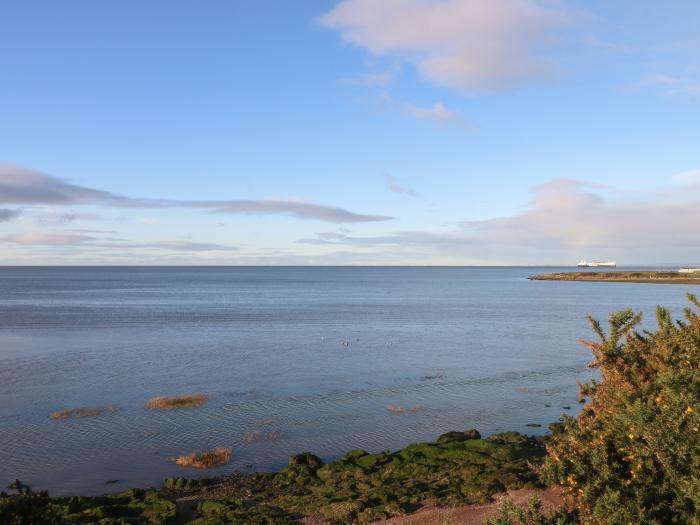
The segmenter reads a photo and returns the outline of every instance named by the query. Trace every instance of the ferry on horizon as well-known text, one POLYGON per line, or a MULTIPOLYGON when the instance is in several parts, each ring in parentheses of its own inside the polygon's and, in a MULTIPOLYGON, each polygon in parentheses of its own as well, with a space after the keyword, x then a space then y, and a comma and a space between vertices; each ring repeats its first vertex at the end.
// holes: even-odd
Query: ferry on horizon
POLYGON ((581 260, 577 265, 579 267, 616 267, 616 261, 610 261, 590 262, 585 260, 581 260))

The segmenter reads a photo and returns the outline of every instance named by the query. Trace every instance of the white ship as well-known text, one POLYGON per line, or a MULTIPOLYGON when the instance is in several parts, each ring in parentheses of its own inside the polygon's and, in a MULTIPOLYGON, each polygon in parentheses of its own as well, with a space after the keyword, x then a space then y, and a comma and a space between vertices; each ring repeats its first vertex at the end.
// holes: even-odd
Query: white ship
POLYGON ((579 267, 616 267, 616 261, 596 261, 598 262, 582 260, 576 265, 579 267))

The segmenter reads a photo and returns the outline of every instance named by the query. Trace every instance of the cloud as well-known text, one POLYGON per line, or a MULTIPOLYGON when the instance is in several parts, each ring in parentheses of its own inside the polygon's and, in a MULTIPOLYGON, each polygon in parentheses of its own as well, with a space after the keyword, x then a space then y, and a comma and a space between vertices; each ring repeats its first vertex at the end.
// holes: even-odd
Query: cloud
MULTIPOLYGON (((144 243, 130 242, 123 239, 108 237, 101 237, 91 234, 87 234, 70 231, 50 232, 30 232, 0 236, 0 243, 9 243, 24 246, 48 246, 52 247, 63 246, 82 247, 124 250, 143 249, 154 249, 178 252, 234 251, 238 249, 234 246, 202 242, 193 242, 180 240, 148 242, 144 243)), ((87 230, 85 232, 99 234, 99 230, 87 230)))
POLYGON ((151 217, 138 217, 133 220, 138 224, 147 225, 157 225, 161 223, 158 219, 151 217))
POLYGON ((391 83, 396 78, 397 71, 393 70, 380 72, 368 73, 356 78, 348 78, 341 81, 344 84, 354 86, 385 86, 391 83))
POLYGON ((197 252, 220 251, 237 251, 238 247, 213 243, 183 241, 160 241, 149 243, 129 243, 126 247, 130 248, 159 249, 180 252, 197 252))
POLYGON ((18 209, 0 209, 0 222, 6 222, 14 219, 18 217, 22 214, 22 210, 18 209))
POLYGON ((534 0, 361 0, 344 0, 318 19, 323 26, 339 31, 344 41, 365 49, 375 55, 391 57, 414 65, 423 77, 435 84, 460 89, 490 90, 503 88, 524 80, 549 74, 551 67, 537 52, 553 30, 567 23, 571 17, 569 12, 556 3, 545 4, 534 0))
POLYGON ((674 182, 680 186, 685 188, 692 187, 700 187, 700 170, 691 170, 680 173, 673 177, 674 182))
POLYGON ((463 118, 459 114, 444 107, 440 102, 428 108, 407 105, 406 111, 409 116, 419 119, 430 120, 439 124, 458 123, 463 122, 463 118))
POLYGON ((666 94, 670 96, 692 96, 690 97, 700 96, 700 82, 677 76, 661 74, 645 75, 636 82, 635 87, 648 88, 656 88, 661 90, 666 94))
POLYGON ((392 220, 391 216, 359 214, 337 207, 293 201, 263 200, 240 200, 238 201, 205 201, 194 207, 211 207, 215 213, 232 213, 263 214, 282 213, 289 214, 301 219, 312 219, 329 222, 342 223, 376 222, 392 220))
POLYGON ((622 264, 700 263, 700 188, 700 172, 687 172, 673 181, 690 181, 691 185, 662 188, 642 198, 629 199, 627 192, 584 181, 565 179, 553 180, 533 188, 531 202, 521 213, 484 220, 460 222, 452 232, 423 232, 417 231, 395 232, 383 236, 363 237, 323 233, 313 238, 299 239, 298 243, 334 246, 343 245, 373 247, 389 247, 393 250, 401 250, 407 247, 420 247, 432 254, 451 257, 453 262, 478 260, 497 263, 538 264, 572 264, 581 258, 617 259, 622 264))
POLYGON ((95 190, 71 184, 54 177, 38 172, 5 164, 0 164, 0 203, 7 204, 86 204, 118 198, 107 192, 95 190))
POLYGON ((37 222, 42 225, 49 226, 60 226, 69 224, 75 221, 87 221, 98 220, 101 216, 91 213, 80 213, 70 212, 68 213, 49 213, 43 214, 37 217, 37 222))
POLYGON ((414 190, 403 186, 399 184, 395 177, 389 174, 385 174, 384 179, 387 186, 391 192, 411 196, 415 196, 419 195, 414 190))
POLYGON ((0 163, 0 204, 18 204, 85 205, 90 204, 126 208, 192 208, 205 209, 214 213, 249 214, 287 214, 304 220, 316 220, 337 223, 352 223, 386 221, 393 217, 381 215, 360 214, 338 207, 291 200, 181 200, 133 198, 71 184, 60 179, 38 172, 0 163))
POLYGON ((28 232, 26 233, 5 235, 0 237, 0 242, 6 243, 10 243, 27 246, 72 246, 81 245, 96 240, 96 237, 80 234, 68 232, 28 232))

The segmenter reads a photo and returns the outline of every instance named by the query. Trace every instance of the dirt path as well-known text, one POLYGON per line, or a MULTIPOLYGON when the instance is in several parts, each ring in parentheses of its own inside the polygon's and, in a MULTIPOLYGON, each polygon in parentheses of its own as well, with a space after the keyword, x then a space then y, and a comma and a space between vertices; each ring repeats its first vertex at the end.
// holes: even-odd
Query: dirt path
MULTIPOLYGON (((497 512, 505 495, 503 495, 493 503, 484 505, 470 505, 451 508, 441 508, 429 505, 410 515, 392 518, 375 524, 394 525, 482 525, 485 519, 497 512)), ((544 490, 522 489, 508 492, 507 494, 517 506, 526 506, 532 496, 536 495, 540 498, 543 508, 546 512, 557 509, 564 503, 559 489, 549 488, 544 490)))

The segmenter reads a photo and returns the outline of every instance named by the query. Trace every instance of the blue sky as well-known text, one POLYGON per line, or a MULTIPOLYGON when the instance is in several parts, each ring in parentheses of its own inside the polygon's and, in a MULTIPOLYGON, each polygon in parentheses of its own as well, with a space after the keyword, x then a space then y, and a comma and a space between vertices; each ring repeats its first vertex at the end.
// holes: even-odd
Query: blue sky
POLYGON ((0 5, 0 264, 571 264, 582 258, 615 258, 620 264, 700 263, 700 4, 694 1, 413 0, 141 2, 25 1, 0 5))

